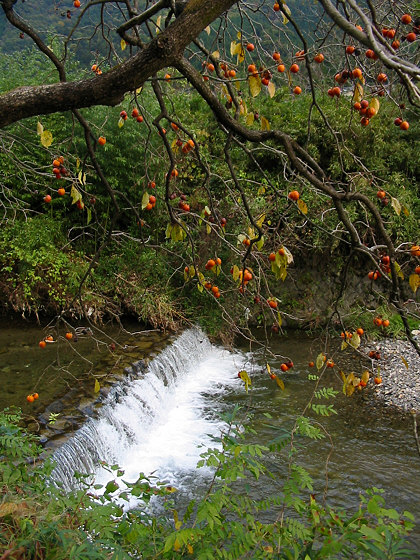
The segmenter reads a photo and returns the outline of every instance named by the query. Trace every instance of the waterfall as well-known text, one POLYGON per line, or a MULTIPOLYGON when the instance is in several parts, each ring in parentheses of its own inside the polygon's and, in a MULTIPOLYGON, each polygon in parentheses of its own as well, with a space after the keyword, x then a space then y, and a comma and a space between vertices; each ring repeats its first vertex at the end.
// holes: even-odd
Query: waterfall
MULTIPOLYGON (((101 481, 100 463, 117 464, 125 471, 125 480, 136 479, 140 471, 147 475, 153 472, 155 476, 172 484, 177 483, 177 473, 192 471, 195 467, 203 446, 213 445, 212 436, 218 436, 222 425, 219 415, 223 408, 223 397, 242 386, 236 374, 243 367, 245 356, 239 353, 233 353, 211 344, 206 335, 198 328, 187 330, 151 361, 140 378, 134 379, 129 378, 113 387, 96 417, 90 419, 51 457, 56 464, 51 477, 69 490, 76 485, 74 473, 94 474, 96 481, 101 481)), ((106 481, 110 473, 103 473, 106 481)))

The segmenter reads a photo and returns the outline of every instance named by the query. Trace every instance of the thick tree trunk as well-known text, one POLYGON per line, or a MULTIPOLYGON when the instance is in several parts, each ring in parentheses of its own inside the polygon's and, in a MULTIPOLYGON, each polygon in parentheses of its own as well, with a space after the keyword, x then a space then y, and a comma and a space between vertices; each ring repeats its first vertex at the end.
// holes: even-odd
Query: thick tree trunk
POLYGON ((0 95, 0 128, 28 117, 99 105, 113 106, 121 102, 126 92, 136 90, 150 77, 160 70, 171 65, 181 57, 186 47, 203 29, 234 4, 237 0, 190 0, 183 12, 171 25, 154 39, 142 50, 126 62, 99 76, 75 82, 64 82, 40 86, 22 87, 0 95))

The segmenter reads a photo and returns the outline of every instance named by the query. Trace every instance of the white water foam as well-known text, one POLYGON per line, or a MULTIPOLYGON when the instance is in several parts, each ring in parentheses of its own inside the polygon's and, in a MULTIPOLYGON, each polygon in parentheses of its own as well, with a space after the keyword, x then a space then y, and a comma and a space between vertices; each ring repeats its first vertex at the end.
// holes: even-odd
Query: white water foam
POLYGON ((242 387, 236 373, 243 367, 246 358, 243 354, 230 352, 212 345, 200 329, 192 329, 182 334, 176 341, 152 361, 142 378, 114 388, 96 419, 90 419, 53 457, 57 465, 52 477, 69 490, 74 484, 73 472, 94 472, 96 483, 106 483, 111 475, 100 467, 100 460, 110 464, 118 464, 124 471, 124 480, 135 481, 140 473, 152 474, 160 480, 180 488, 195 468, 203 449, 215 445, 212 436, 219 436, 224 426, 219 416, 223 408, 223 396, 242 387))

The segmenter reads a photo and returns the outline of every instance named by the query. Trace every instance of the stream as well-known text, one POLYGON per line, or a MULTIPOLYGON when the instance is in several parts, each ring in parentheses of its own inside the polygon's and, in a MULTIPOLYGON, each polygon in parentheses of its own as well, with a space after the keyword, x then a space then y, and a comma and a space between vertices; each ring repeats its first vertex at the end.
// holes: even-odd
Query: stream
MULTIPOLYGON (((105 330, 110 344, 98 344, 94 335, 81 333, 77 343, 67 341, 61 334, 56 342, 40 350, 38 342, 46 333, 30 325, 1 323, 0 328, 0 406, 21 405, 31 428, 41 433, 44 446, 53 450, 57 465, 53 476, 69 489, 74 485, 73 471, 94 472, 97 483, 109 480, 109 474, 101 469, 99 462, 117 463, 125 470, 125 480, 135 480, 139 472, 154 473, 159 479, 178 488, 189 499, 203 491, 208 480, 209 472, 194 469, 203 449, 211 445, 224 426, 220 415, 238 405, 249 407, 260 444, 273 438, 273 427, 289 430, 310 399, 315 385, 307 376, 316 372, 307 365, 319 352, 316 340, 298 334, 272 337, 269 350, 277 357, 269 359, 258 349, 251 353, 240 345, 233 353, 212 344, 200 329, 191 329, 176 337, 163 336, 157 333, 131 334, 112 327, 105 330), (128 377, 122 373, 127 365, 148 356, 150 360, 140 374, 128 377), (266 360, 286 385, 283 392, 270 377, 265 367, 266 360), (243 368, 251 375, 252 385, 248 393, 237 373, 243 368), (285 357, 292 358, 295 367, 284 373, 279 368, 285 357), (48 417, 55 409, 58 416, 55 426, 48 426, 48 417), (26 395, 37 391, 40 397, 33 403, 26 403, 26 395), (94 393, 94 379, 98 379, 101 387, 99 394, 94 393)), ((312 415, 330 435, 334 446, 331 452, 329 438, 319 441, 306 440, 297 460, 313 476, 316 495, 322 495, 327 479, 329 503, 334 506, 356 509, 361 490, 374 486, 385 489, 386 506, 415 514, 417 525, 410 539, 420 551, 420 512, 419 457, 416 450, 411 417, 390 411, 373 404, 367 391, 347 399, 341 392, 342 384, 336 371, 330 369, 323 380, 323 386, 331 386, 339 392, 333 402, 338 414, 319 417, 312 415)), ((270 494, 270 488, 257 481, 253 483, 253 494, 259 498, 270 494)), ((287 471, 283 460, 268 465, 281 478, 287 471)))

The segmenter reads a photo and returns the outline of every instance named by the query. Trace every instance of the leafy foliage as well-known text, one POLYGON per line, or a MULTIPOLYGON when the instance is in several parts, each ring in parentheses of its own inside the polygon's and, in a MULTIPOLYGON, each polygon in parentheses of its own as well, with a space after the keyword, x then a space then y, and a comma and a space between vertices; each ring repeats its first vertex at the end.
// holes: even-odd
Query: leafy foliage
MULTIPOLYGON (((105 486, 87 484, 85 475, 79 475, 79 489, 67 494, 48 482, 50 467, 48 462, 29 469, 27 463, 37 452, 34 436, 27 435, 19 426, 19 411, 4 411, 0 418, 0 442, 1 446, 0 477, 3 498, 0 507, 0 544, 10 555, 19 552, 26 559, 37 553, 39 558, 100 559, 104 558, 125 559, 140 555, 145 558, 184 558, 213 559, 266 558, 274 553, 280 559, 301 558, 329 558, 333 555, 345 558, 410 558, 412 551, 408 549, 404 539, 412 526, 412 517, 407 511, 402 515, 395 510, 386 508, 381 490, 374 488, 362 495, 358 510, 353 514, 331 508, 311 496, 312 482, 308 472, 296 463, 291 463, 287 480, 279 480, 265 465, 268 447, 247 442, 249 429, 239 423, 237 409, 224 419, 229 422, 229 428, 216 447, 203 452, 200 464, 213 469, 214 477, 206 496, 190 503, 183 513, 177 510, 173 498, 173 489, 141 473, 135 483, 124 482, 124 472, 116 465, 106 467, 112 478, 105 486), (249 496, 249 478, 260 479, 272 489, 268 498, 257 500, 249 496), (163 514, 153 515, 147 506, 152 499, 160 501, 164 508, 163 514), (135 498, 137 507, 125 512, 120 503, 135 498)), ((307 419, 300 418, 296 424, 306 437, 317 438, 307 419)), ((278 454, 277 460, 288 461, 287 454, 278 454)))

